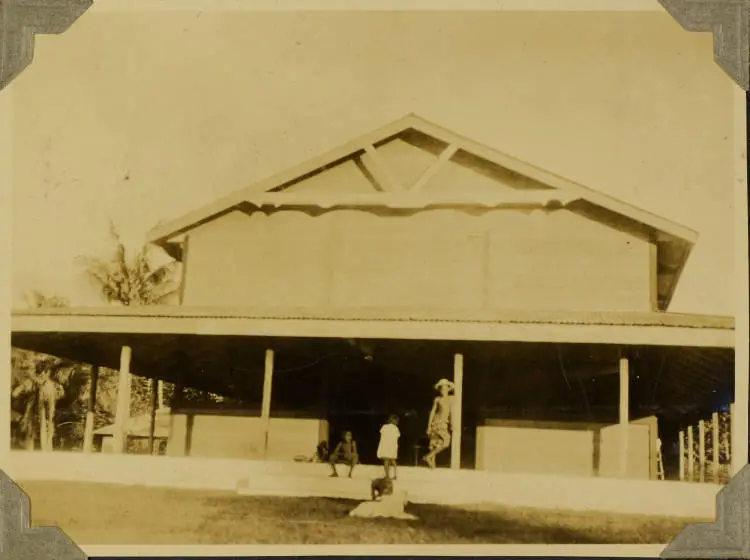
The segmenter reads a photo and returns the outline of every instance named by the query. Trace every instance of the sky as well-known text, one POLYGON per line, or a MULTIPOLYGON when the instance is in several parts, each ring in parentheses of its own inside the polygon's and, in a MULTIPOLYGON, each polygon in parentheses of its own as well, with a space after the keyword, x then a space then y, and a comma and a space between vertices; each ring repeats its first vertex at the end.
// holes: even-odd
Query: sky
POLYGON ((110 220, 121 229, 128 244, 138 246, 150 228, 307 159, 411 112, 508 154, 696 230, 700 235, 669 310, 733 315, 733 91, 738 87, 713 61, 711 34, 686 32, 668 15, 659 13, 387 12, 197 12, 97 13, 92 10, 61 35, 37 35, 34 63, 13 82, 13 304, 23 306, 23 294, 33 289, 69 298, 74 305, 101 304, 74 261, 78 255, 106 255, 110 220))

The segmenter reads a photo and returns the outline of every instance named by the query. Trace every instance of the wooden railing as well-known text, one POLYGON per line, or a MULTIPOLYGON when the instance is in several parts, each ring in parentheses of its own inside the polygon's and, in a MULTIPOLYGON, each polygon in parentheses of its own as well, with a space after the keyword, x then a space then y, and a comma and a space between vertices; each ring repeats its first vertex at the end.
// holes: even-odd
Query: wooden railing
POLYGON ((710 420, 700 420, 697 425, 692 425, 681 431, 679 437, 680 456, 679 473, 679 480, 693 482, 709 482, 726 484, 731 476, 731 416, 733 409, 733 405, 728 413, 713 412, 710 420))

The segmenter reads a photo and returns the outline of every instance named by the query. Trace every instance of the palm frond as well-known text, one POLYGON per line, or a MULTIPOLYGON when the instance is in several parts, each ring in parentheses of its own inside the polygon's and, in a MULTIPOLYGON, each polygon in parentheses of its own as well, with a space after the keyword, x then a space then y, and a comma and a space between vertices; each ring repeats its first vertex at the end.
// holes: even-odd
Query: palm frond
POLYGON ((102 295, 107 301, 119 303, 123 305, 148 305, 160 302, 175 292, 173 279, 177 263, 173 262, 155 267, 152 264, 148 246, 143 247, 128 258, 128 253, 117 229, 114 224, 110 224, 110 233, 114 242, 113 254, 109 262, 90 258, 81 260, 87 273, 98 287, 102 295))

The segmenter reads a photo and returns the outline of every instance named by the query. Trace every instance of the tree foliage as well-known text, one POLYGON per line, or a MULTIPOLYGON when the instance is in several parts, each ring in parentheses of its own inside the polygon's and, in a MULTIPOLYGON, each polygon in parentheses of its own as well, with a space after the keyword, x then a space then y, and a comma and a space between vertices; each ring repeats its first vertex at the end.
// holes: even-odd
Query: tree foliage
MULTIPOLYGON (((54 446, 61 422, 65 423, 65 417, 79 412, 75 404, 86 378, 80 366, 62 359, 32 351, 12 347, 11 356, 11 435, 14 446, 30 450, 35 448, 38 441, 43 450, 51 450, 54 446)), ((33 308, 60 308, 68 305, 67 299, 57 296, 46 296, 37 290, 26 295, 27 305, 33 308)))
MULTIPOLYGON (((177 290, 177 284, 175 280, 177 263, 173 261, 160 265, 155 265, 151 246, 144 246, 131 254, 126 247, 117 228, 111 223, 110 232, 114 246, 109 258, 81 257, 79 261, 88 277, 96 287, 105 301, 122 306, 139 306, 163 304, 173 297, 177 290)), ((153 389, 148 379, 134 376, 131 381, 131 401, 130 411, 133 416, 149 411, 150 401, 149 396, 153 389)), ((159 404, 166 404, 166 396, 173 390, 160 381, 156 389, 159 393, 159 404)))
MULTIPOLYGON (((78 449, 82 447, 86 416, 92 381, 92 366, 74 363, 60 358, 18 348, 12 348, 12 434, 15 447, 34 449, 39 442, 43 449, 59 448, 78 449)), ((156 266, 152 248, 145 246, 133 252, 129 252, 113 224, 110 230, 113 242, 112 251, 108 258, 80 257, 77 261, 106 302, 116 305, 129 306, 156 305, 166 303, 177 292, 176 261, 156 266)), ((94 415, 94 430, 114 422, 117 401, 118 371, 100 366, 94 415)), ((152 392, 158 390, 160 404, 170 405, 174 397, 173 384, 159 383, 155 388, 148 378, 133 376, 131 380, 130 415, 135 416, 149 412, 152 392)), ((55 295, 48 296, 39 291, 31 291, 25 298, 27 305, 36 309, 69 307, 68 299, 55 295)), ((184 404, 221 403, 223 397, 186 388, 183 397, 184 404)))
POLYGON ((153 264, 153 256, 149 246, 142 247, 132 255, 129 254, 116 227, 111 224, 110 232, 115 246, 110 257, 106 259, 84 256, 79 259, 88 277, 97 287, 104 299, 108 302, 125 306, 140 305, 151 305, 163 303, 176 293, 176 283, 174 279, 177 263, 173 261, 158 266, 153 264))

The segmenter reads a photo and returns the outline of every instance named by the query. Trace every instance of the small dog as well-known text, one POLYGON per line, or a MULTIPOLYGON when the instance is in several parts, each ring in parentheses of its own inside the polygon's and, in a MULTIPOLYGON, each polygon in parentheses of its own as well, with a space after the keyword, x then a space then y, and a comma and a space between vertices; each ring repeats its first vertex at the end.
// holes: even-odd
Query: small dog
POLYGON ((393 495, 393 481, 389 478, 376 478, 371 483, 371 493, 373 501, 378 501, 385 495, 393 495))

